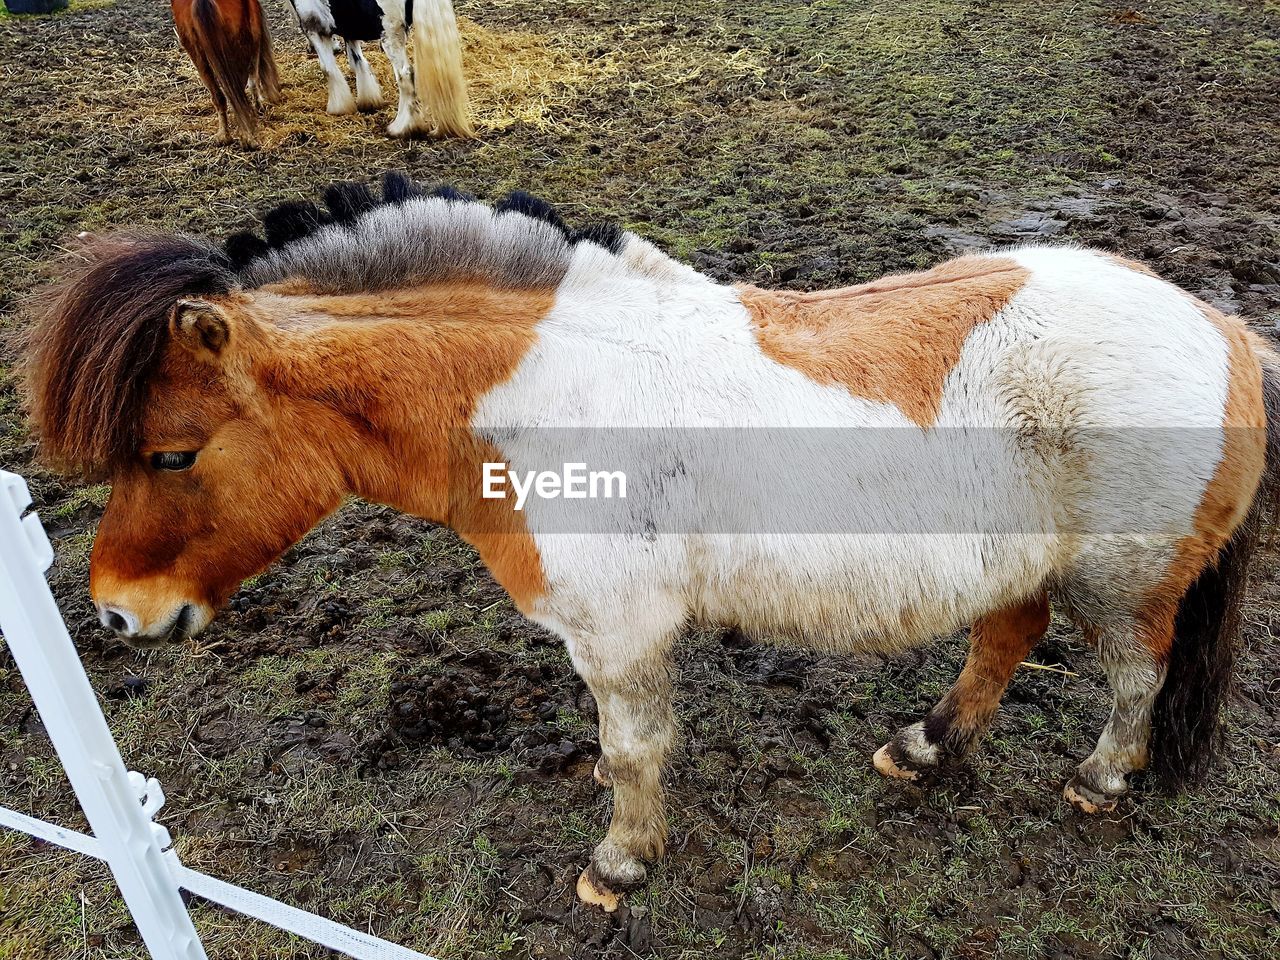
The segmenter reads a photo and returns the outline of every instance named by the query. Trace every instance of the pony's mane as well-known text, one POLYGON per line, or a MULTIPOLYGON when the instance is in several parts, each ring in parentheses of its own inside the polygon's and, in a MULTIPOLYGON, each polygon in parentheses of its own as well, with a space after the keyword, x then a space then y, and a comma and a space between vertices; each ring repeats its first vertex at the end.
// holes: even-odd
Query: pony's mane
POLYGON ((132 461, 140 448, 143 414, 150 382, 166 349, 172 307, 184 297, 219 295, 287 280, 301 280, 318 293, 352 293, 458 279, 474 279, 509 288, 555 287, 567 272, 576 244, 590 242, 615 255, 621 252, 628 236, 614 224, 571 230, 550 205, 519 191, 490 207, 447 186, 426 191, 401 174, 388 173, 378 197, 363 184, 337 184, 324 191, 325 208, 297 201, 280 205, 263 217, 263 237, 251 232, 233 233, 221 248, 198 238, 131 231, 89 240, 63 278, 37 301, 26 343, 25 383, 29 409, 45 458, 60 468, 90 476, 106 476, 132 461))
POLYGON ((325 208, 302 201, 280 205, 263 217, 264 238, 252 232, 236 233, 227 239, 225 253, 242 286, 249 289, 288 280, 301 280, 320 293, 354 293, 459 279, 477 279, 491 285, 519 289, 556 286, 568 270, 575 244, 591 241, 614 254, 621 252, 626 235, 613 223, 572 230, 550 204, 521 191, 514 192, 491 207, 447 185, 427 191, 395 172, 385 175, 380 198, 362 183, 336 183, 323 193, 325 208))

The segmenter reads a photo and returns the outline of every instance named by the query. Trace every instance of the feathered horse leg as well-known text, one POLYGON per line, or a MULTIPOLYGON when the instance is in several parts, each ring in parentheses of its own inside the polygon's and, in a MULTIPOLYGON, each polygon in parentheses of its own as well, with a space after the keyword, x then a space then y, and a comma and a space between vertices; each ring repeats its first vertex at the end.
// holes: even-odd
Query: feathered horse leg
POLYGON ((322 35, 314 31, 308 31, 307 35, 326 75, 328 86, 328 97, 326 112, 332 115, 350 114, 356 112, 356 104, 345 77, 341 72, 334 53, 333 38, 322 35))
POLYGON ((383 22, 382 47, 393 69, 397 84, 398 104, 396 116, 388 127, 388 134, 394 137, 404 137, 430 134, 430 125, 419 110, 414 91, 414 74, 409 58, 407 47, 407 30, 405 20, 405 4, 400 0, 382 0, 383 22))

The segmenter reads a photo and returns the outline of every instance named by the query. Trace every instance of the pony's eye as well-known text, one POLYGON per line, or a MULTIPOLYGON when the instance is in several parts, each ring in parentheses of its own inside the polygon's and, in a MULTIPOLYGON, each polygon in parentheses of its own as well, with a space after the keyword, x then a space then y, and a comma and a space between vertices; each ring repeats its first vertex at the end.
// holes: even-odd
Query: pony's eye
POLYGON ((156 452, 151 455, 151 464, 154 469, 169 471, 183 471, 192 467, 196 459, 197 453, 193 451, 185 452, 167 452, 156 452))

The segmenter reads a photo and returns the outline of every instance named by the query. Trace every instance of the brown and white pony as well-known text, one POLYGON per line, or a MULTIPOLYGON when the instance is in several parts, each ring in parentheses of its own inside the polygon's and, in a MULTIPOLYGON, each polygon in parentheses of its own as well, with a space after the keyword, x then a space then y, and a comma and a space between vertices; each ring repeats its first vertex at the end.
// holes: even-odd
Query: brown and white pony
POLYGON ((1280 358, 1247 328, 1128 261, 1080 248, 1033 247, 976 255, 852 288, 808 294, 721 285, 614 227, 569 231, 549 207, 519 193, 493 208, 389 176, 380 201, 362 186, 330 188, 327 212, 295 203, 266 218, 266 239, 240 234, 224 248, 184 237, 133 233, 95 240, 46 302, 31 334, 28 380, 31 413, 48 458, 113 484, 92 554, 90 589, 103 622, 137 648, 200 631, 245 578, 263 569, 352 493, 451 526, 472 544, 524 614, 558 633, 598 703, 602 754, 596 775, 614 789, 614 818, 579 883, 579 895, 610 910, 663 851, 666 828, 660 772, 673 741, 670 646, 690 623, 725 624, 835 650, 898 649, 971 624, 969 657, 955 685, 923 720, 901 729, 873 758, 883 775, 912 779, 958 760, 981 738, 1016 667, 1045 631, 1055 603, 1094 647, 1114 690, 1114 708, 1095 748, 1065 785, 1066 799, 1086 813, 1114 808, 1131 772, 1147 767, 1174 787, 1201 775, 1215 742, 1257 519, 1277 478, 1280 358), (570 475, 582 462, 626 473, 625 498, 576 500, 570 475), (561 483, 542 481, 548 466, 565 467, 561 483), (503 497, 508 477, 527 497, 503 497))
POLYGON ((244 144, 258 147, 257 118, 259 98, 275 104, 281 97, 278 73, 272 50, 271 38, 259 0, 171 0, 176 32, 210 94, 219 117, 218 142, 229 143, 228 106, 233 110, 244 144))

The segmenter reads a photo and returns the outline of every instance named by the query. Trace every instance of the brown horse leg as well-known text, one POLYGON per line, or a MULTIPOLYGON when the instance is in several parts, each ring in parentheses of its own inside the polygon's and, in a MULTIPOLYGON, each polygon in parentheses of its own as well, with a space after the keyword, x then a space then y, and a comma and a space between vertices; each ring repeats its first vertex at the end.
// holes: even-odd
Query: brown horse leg
POLYGON ((217 143, 226 144, 232 142, 228 126, 228 103, 218 83, 212 68, 201 50, 196 46, 190 46, 187 50, 200 77, 207 89, 212 99, 219 118, 219 125, 217 137, 217 143))
POLYGON ((1080 811, 1091 814, 1113 810, 1120 796, 1128 790, 1126 775, 1146 767, 1149 755, 1152 709, 1165 677, 1165 665, 1173 638, 1174 614, 1170 612, 1156 617, 1144 617, 1141 622, 1118 624, 1105 629, 1088 631, 1088 638, 1095 647, 1113 690, 1113 709, 1094 751, 1079 767, 1064 789, 1064 797, 1080 811))
POLYGON ((974 624, 970 633, 970 651, 957 682, 923 720, 900 730, 893 739, 876 753, 874 761, 877 770, 885 776, 915 780, 922 772, 961 758, 985 731, 1018 664, 1045 633, 1049 623, 1049 604, 1046 592, 1042 592, 1033 598, 987 615, 974 624))
POLYGON ((243 145, 253 150, 260 147, 257 130, 259 109, 254 105, 256 90, 252 96, 248 92, 251 88, 249 84, 253 71, 251 66, 244 75, 234 77, 231 82, 238 82, 239 98, 227 97, 232 105, 236 122, 240 132, 243 145))
POLYGON ((581 663, 579 669, 597 701, 602 758, 598 770, 604 771, 613 789, 613 815, 607 835, 595 848, 590 864, 578 882, 578 896, 611 912, 618 906, 618 894, 642 884, 647 874, 643 861, 658 860, 663 854, 667 830, 661 775, 662 766, 674 740, 670 668, 665 652, 645 663, 630 663, 626 669, 592 669, 581 663))

